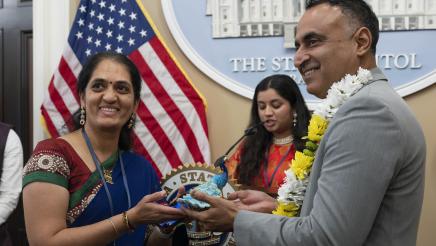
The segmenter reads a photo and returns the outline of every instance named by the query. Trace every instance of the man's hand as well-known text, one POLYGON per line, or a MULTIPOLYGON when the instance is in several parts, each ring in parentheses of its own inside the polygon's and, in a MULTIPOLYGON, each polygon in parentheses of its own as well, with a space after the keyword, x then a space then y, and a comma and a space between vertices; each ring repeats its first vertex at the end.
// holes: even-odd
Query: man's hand
POLYGON ((255 212, 270 213, 278 206, 277 200, 273 198, 265 193, 260 191, 250 190, 242 190, 229 194, 228 199, 233 200, 240 210, 245 210, 251 211, 255 212))
POLYGON ((208 231, 218 231, 225 232, 233 230, 233 223, 236 215, 239 210, 238 206, 233 201, 229 201, 225 199, 206 195, 206 194, 196 191, 191 192, 191 196, 198 200, 200 200, 208 203, 212 206, 208 210, 200 212, 185 208, 181 208, 186 214, 189 217, 198 221, 203 228, 208 231))

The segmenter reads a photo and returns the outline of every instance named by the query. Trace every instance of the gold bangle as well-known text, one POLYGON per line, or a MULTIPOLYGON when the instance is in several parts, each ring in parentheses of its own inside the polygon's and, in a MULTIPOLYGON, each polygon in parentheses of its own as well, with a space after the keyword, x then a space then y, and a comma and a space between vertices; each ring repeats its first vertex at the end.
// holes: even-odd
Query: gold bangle
POLYGON ((123 216, 123 221, 127 228, 128 228, 129 232, 133 232, 135 229, 129 222, 128 218, 127 213, 125 210, 122 214, 123 216))
POLYGON ((109 221, 113 228, 117 236, 119 235, 118 231, 116 227, 111 218, 106 219, 109 221))

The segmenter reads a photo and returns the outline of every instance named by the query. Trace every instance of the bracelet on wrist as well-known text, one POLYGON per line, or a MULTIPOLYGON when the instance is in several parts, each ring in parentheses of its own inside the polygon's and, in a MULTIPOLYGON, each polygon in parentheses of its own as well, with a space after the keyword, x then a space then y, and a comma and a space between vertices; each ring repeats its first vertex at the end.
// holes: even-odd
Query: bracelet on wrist
POLYGON ((106 219, 109 221, 112 226, 114 231, 117 237, 119 234, 119 233, 116 227, 111 218, 106 219))
POLYGON ((129 232, 133 232, 135 229, 135 227, 130 223, 128 218, 127 213, 125 210, 122 214, 123 220, 123 222, 126 226, 129 232))

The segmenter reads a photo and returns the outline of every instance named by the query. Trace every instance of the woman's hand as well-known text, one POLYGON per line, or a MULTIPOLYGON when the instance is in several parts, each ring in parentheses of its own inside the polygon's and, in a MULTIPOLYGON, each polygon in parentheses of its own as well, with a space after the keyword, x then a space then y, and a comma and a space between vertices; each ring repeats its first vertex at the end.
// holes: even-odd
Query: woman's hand
POLYGON ((181 219, 185 217, 184 211, 172 207, 160 204, 159 201, 165 200, 166 196, 165 191, 161 191, 143 197, 138 203, 137 205, 128 211, 127 210, 127 215, 131 224, 135 227, 140 224, 157 224, 164 221, 177 219, 181 219))

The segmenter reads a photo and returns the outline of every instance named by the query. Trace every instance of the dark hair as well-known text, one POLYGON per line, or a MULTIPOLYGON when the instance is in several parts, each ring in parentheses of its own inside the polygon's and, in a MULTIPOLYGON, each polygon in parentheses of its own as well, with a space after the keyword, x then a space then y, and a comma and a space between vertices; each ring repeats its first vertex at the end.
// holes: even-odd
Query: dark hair
MULTIPOLYGON (((261 122, 258 112, 258 106, 257 99, 259 92, 272 88, 282 97, 289 102, 292 108, 297 113, 297 121, 295 126, 293 126, 292 130, 294 137, 293 142, 297 150, 303 150, 305 142, 302 138, 307 135, 307 129, 310 118, 310 113, 306 105, 303 97, 298 86, 292 78, 286 75, 273 75, 265 78, 256 86, 252 103, 249 126, 251 127, 261 122)), ((272 142, 272 134, 266 130, 264 126, 260 126, 256 134, 246 137, 242 147, 240 163, 237 167, 238 181, 242 184, 250 185, 252 178, 259 174, 260 166, 267 149, 269 148, 272 142)), ((293 122, 289 122, 290 126, 293 122)))
POLYGON ((361 0, 306 0, 306 10, 311 8, 320 4, 326 3, 332 6, 337 6, 341 9, 343 14, 347 16, 352 20, 356 20, 358 25, 368 28, 370 30, 372 37, 371 51, 374 55, 376 52, 376 48, 379 37, 379 23, 377 17, 370 7, 365 1, 361 0))
MULTIPOLYGON (((111 60, 122 65, 126 67, 130 75, 133 88, 134 96, 134 100, 136 104, 140 99, 141 83, 141 78, 138 70, 134 63, 126 56, 121 54, 110 52, 101 52, 103 53, 98 53, 90 57, 89 59, 83 67, 78 77, 77 86, 77 92, 79 95, 84 94, 87 86, 92 75, 96 68, 102 61, 107 60, 111 60)), ((127 127, 129 121, 127 121, 122 128, 119 139, 118 147, 122 150, 130 150, 132 142, 131 135, 132 129, 127 127)), ((80 109, 74 113, 73 118, 74 126, 76 130, 82 127, 79 122, 80 122, 80 109)))

